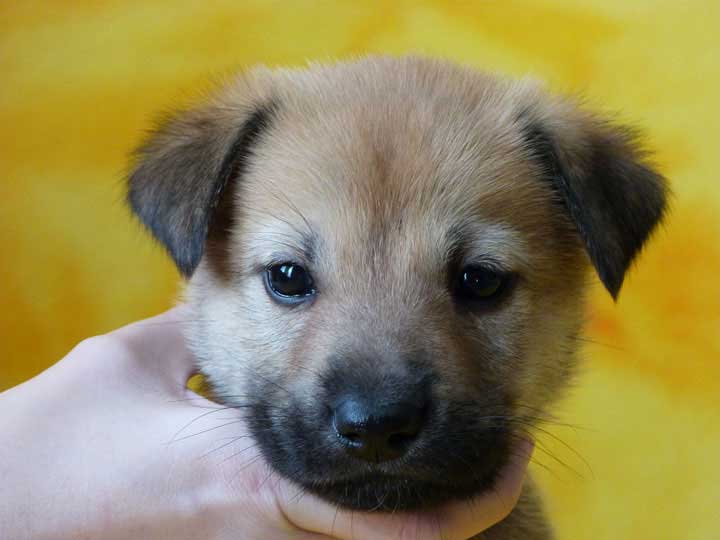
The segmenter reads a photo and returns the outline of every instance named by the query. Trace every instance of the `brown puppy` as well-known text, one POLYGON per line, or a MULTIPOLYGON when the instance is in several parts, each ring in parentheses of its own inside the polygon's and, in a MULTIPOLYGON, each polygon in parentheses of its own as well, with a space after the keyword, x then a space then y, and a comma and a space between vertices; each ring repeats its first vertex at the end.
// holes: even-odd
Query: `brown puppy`
MULTIPOLYGON (((569 100, 549 96, 531 82, 510 82, 434 59, 377 57, 302 70, 255 70, 239 78, 213 101, 167 120, 140 150, 129 184, 129 201, 134 211, 165 247, 189 281, 187 296, 196 314, 188 339, 219 399, 245 409, 254 436, 274 470, 328 500, 351 508, 386 510, 417 508, 474 495, 488 488, 507 459, 514 438, 539 423, 572 375, 582 318, 586 273, 592 264, 611 295, 617 296, 630 263, 664 213, 666 189, 663 179, 645 165, 630 133, 582 110, 569 100)), ((552 536, 529 484, 515 512, 485 536, 500 539, 546 539, 552 536)))

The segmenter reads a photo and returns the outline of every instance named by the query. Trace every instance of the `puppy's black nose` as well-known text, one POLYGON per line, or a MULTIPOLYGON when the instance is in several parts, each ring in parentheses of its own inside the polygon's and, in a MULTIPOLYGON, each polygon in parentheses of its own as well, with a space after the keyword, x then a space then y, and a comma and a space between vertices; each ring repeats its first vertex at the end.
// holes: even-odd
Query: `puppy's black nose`
POLYGON ((425 416, 425 407, 407 402, 401 402, 377 404, 357 396, 348 396, 340 402, 333 415, 333 426, 340 441, 350 454, 360 459, 376 463, 399 458, 404 454, 421 429, 425 416))

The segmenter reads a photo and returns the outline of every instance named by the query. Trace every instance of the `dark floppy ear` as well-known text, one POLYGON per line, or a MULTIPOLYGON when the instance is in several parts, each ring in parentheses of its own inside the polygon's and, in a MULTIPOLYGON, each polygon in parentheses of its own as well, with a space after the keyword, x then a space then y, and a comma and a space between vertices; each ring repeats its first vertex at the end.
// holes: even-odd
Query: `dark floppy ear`
POLYGON ((542 164, 546 178, 558 195, 582 238, 590 259, 607 290, 616 299, 621 288, 626 272, 646 240, 664 215, 668 190, 665 179, 644 162, 645 154, 638 145, 636 133, 631 129, 616 125, 587 113, 567 102, 555 102, 542 111, 528 111, 521 116, 531 152, 542 164))
POLYGON ((127 200, 133 211, 169 253, 184 276, 190 277, 201 260, 215 211, 229 182, 243 174, 255 146, 270 122, 275 108, 271 102, 256 104, 243 103, 225 104, 218 101, 206 106, 181 112, 162 122, 160 126, 136 152, 135 166, 129 176, 127 200))

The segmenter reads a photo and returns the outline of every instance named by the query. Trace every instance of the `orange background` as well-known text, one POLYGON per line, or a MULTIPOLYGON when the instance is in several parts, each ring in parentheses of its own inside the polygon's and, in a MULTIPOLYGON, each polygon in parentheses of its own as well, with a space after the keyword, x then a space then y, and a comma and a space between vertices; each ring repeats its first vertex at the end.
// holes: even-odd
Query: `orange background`
POLYGON ((720 539, 720 186, 718 182, 720 101, 720 3, 713 1, 638 1, 610 0, 326 2, 59 1, 35 2, 25 0, 0 3, 0 372, 0 389, 22 382, 56 361, 79 340, 169 307, 177 291, 178 276, 164 254, 131 220, 123 204, 123 173, 128 155, 157 111, 181 102, 216 75, 260 62, 277 66, 370 52, 419 52, 450 57, 479 67, 511 74, 533 73, 558 90, 583 92, 592 104, 623 112, 621 117, 646 128, 662 171, 671 179, 675 193, 670 219, 646 250, 615 306, 598 286, 592 295, 585 370, 559 412, 572 427, 553 427, 536 452, 536 469, 561 539, 720 539))

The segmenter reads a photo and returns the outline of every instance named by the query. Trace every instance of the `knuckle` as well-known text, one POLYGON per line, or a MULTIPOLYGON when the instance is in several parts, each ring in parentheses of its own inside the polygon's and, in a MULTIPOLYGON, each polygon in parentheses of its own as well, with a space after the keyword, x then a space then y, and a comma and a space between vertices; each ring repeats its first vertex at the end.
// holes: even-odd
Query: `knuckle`
POLYGON ((114 358, 129 358, 132 354, 131 347, 123 340, 111 334, 106 334, 87 338, 82 341, 73 349, 72 353, 77 356, 81 356, 87 358, 88 360, 114 358))

